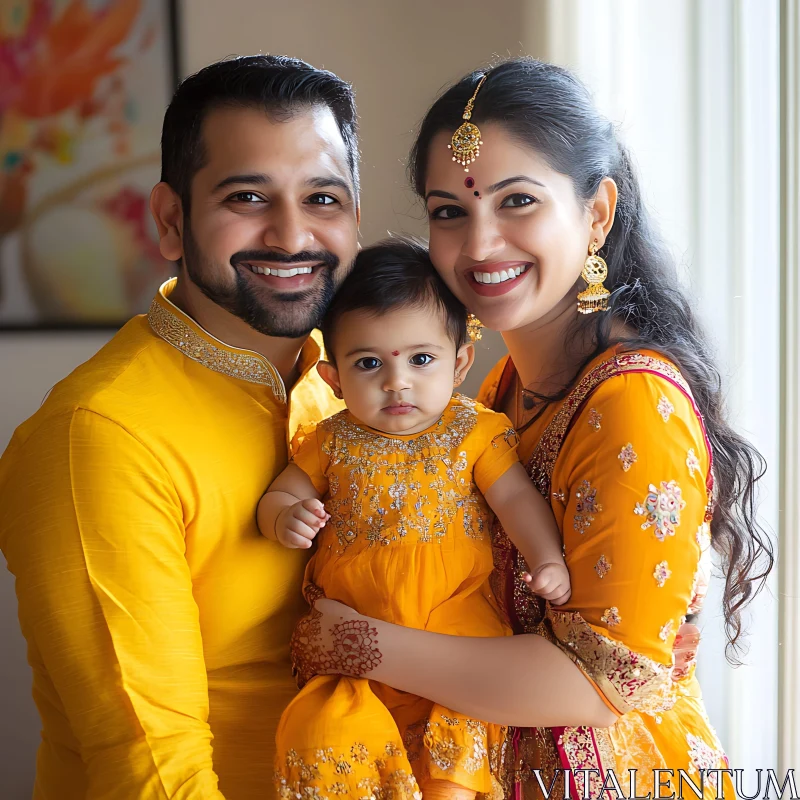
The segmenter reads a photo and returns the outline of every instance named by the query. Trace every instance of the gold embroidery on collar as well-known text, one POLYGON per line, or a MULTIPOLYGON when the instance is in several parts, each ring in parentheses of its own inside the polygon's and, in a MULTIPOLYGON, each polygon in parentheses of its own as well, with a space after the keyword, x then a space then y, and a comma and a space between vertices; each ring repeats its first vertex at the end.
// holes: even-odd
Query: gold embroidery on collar
POLYGON ((149 324, 155 333, 187 357, 212 370, 231 377, 257 384, 268 386, 281 402, 286 403, 286 391, 280 376, 267 359, 256 354, 227 350, 206 340, 198 334, 186 323, 159 302, 158 296, 152 302, 148 315, 149 324))

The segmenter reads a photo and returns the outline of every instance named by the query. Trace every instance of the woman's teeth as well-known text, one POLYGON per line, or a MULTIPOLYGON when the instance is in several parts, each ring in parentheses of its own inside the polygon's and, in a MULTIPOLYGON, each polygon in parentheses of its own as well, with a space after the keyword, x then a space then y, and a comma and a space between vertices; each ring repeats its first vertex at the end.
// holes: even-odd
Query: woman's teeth
POLYGON ((496 284, 511 280, 528 270, 528 265, 521 265, 513 268, 496 272, 472 272, 476 282, 484 284, 496 284))
POLYGON ((308 274, 312 273, 313 269, 312 267, 303 267, 288 269, 265 268, 251 265, 252 271, 258 274, 267 275, 271 275, 283 278, 288 278, 293 277, 299 274, 308 274))

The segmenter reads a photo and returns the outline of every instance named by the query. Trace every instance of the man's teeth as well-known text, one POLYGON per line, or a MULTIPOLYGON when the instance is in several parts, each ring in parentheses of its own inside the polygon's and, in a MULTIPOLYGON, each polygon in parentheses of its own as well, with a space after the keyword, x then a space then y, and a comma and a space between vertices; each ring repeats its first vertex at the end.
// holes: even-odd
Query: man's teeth
POLYGON ((312 267, 304 267, 288 269, 265 268, 251 265, 251 268, 255 273, 265 275, 271 275, 283 278, 288 278, 293 277, 299 274, 308 274, 312 273, 313 269, 312 267))
POLYGON ((521 265, 513 268, 496 272, 473 272, 474 278, 478 283, 487 284, 498 284, 512 279, 527 271, 529 265, 521 265))

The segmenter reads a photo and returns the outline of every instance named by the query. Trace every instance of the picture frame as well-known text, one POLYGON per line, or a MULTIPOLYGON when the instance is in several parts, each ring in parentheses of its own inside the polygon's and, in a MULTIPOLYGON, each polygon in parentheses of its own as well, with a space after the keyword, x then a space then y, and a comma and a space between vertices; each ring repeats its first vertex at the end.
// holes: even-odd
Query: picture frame
POLYGON ((118 328, 135 314, 145 312, 158 286, 173 274, 174 266, 160 256, 156 230, 149 211, 149 193, 160 178, 160 138, 164 112, 180 79, 179 17, 178 0, 10 0, 0 12, 0 331, 26 331, 118 328))

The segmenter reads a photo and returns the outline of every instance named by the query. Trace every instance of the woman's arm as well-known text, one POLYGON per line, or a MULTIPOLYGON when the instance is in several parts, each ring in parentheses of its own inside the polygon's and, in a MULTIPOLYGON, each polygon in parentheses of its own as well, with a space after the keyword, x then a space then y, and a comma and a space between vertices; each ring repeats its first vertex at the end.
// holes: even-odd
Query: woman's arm
POLYGON ((608 707, 590 681, 566 655, 545 639, 536 635, 495 638, 458 637, 406 628, 363 616, 338 602, 322 598, 316 602, 313 613, 298 626, 293 643, 294 665, 301 675, 341 671, 379 681, 397 689, 428 698, 441 705, 492 723, 525 727, 573 726, 609 727, 619 716, 608 707))

